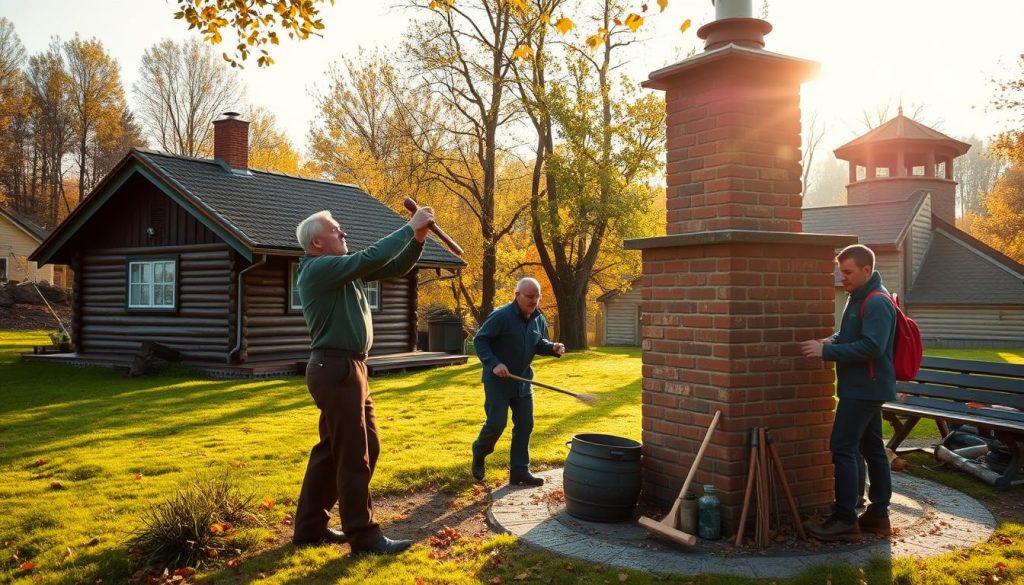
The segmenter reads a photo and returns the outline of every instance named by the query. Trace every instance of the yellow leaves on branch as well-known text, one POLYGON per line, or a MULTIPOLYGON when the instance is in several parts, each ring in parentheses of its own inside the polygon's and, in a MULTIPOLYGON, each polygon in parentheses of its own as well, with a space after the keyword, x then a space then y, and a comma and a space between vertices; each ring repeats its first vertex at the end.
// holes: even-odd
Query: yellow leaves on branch
POLYGON ((630 28, 632 32, 636 32, 644 22, 644 18, 634 13, 630 13, 627 17, 625 21, 625 25, 630 28))
POLYGON ((433 10, 437 10, 438 8, 442 8, 447 11, 455 5, 455 0, 431 0, 427 7, 433 10))
POLYGON ((527 11, 528 7, 527 0, 504 0, 507 4, 513 8, 513 9, 522 13, 527 11))
POLYGON ((603 35, 598 34, 592 35, 587 38, 586 41, 587 46, 592 50, 595 50, 603 44, 605 40, 603 35))
POLYGON ((660 8, 660 11, 663 12, 667 8, 668 0, 657 0, 657 2, 660 8))
POLYGON ((692 24, 691 19, 686 19, 682 24, 680 28, 680 33, 684 33, 690 28, 692 24))
POLYGON ((563 35, 567 33, 575 27, 574 22, 570 19, 565 17, 561 17, 555 24, 555 28, 563 35))
POLYGON ((518 59, 527 59, 531 58, 534 54, 533 48, 526 45, 520 45, 512 52, 512 57, 518 59))
MULTIPOLYGON (((287 31, 289 38, 304 40, 326 27, 319 17, 319 6, 329 2, 332 6, 335 0, 254 0, 226 2, 222 0, 176 0, 180 10, 174 14, 175 19, 184 20, 189 26, 189 30, 197 29, 210 44, 220 44, 224 39, 220 29, 231 28, 239 41, 235 47, 234 56, 224 56, 233 67, 242 67, 240 62, 247 59, 251 48, 270 44, 277 45, 279 40, 275 29, 287 31)), ((258 61, 259 66, 270 66, 273 60, 264 49, 258 61)))

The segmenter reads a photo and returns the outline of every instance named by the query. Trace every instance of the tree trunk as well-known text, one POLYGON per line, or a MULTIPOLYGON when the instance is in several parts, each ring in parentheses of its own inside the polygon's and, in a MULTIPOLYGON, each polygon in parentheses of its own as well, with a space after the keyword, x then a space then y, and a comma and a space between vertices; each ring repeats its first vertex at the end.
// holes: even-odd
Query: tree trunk
POLYGON ((577 283, 571 283, 567 286, 557 287, 555 291, 556 303, 558 308, 559 342, 563 343, 568 350, 584 350, 588 348, 587 327, 586 295, 580 292, 577 283))

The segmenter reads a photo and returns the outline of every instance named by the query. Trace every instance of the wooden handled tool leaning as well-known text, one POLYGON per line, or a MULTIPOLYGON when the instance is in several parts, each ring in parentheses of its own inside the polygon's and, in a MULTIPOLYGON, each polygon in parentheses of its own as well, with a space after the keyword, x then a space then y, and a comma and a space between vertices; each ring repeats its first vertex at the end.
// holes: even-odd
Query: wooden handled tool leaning
MULTIPOLYGON (((454 254, 461 257, 465 251, 447 234, 434 223, 432 223, 430 229, 449 249, 454 254)), ((404 205, 406 209, 413 213, 417 211, 419 207, 415 201, 411 198, 406 198, 404 201, 404 205)))
POLYGON ((681 503, 685 496, 720 418, 721 412, 716 411, 699 449, 691 465, 690 469, 677 498, 668 515, 659 522, 647 517, 639 518, 639 524, 655 535, 662 536, 685 546, 693 546, 696 541, 695 536, 682 531, 678 529, 678 513, 681 503))

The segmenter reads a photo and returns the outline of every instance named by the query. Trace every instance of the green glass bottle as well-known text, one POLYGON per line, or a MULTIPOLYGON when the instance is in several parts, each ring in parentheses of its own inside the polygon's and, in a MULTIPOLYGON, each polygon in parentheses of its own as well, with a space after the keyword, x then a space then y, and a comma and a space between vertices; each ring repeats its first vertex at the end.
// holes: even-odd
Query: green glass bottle
POLYGON ((702 539, 711 540, 718 540, 721 536, 720 502, 715 494, 716 489, 714 485, 709 484, 704 486, 704 494, 698 499, 698 534, 702 539))

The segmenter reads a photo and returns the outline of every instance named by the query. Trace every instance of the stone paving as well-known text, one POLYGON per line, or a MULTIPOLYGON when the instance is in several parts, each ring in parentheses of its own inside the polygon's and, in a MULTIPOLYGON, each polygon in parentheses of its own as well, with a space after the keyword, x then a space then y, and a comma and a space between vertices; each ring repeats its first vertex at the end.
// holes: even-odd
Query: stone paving
POLYGON ((502 487, 494 492, 488 519, 494 527, 517 536, 528 544, 557 554, 611 566, 661 573, 687 574, 708 573, 731 574, 752 577, 790 577, 818 564, 843 562, 862 567, 874 557, 892 558, 933 556, 988 539, 996 527, 995 519, 979 502, 956 490, 905 474, 893 473, 893 500, 889 511, 895 535, 887 539, 865 536, 861 542, 836 544, 828 543, 805 545, 795 540, 765 551, 749 548, 735 548, 727 538, 714 542, 698 540, 697 545, 687 550, 677 549, 651 536, 634 521, 610 524, 583 521, 570 516, 565 512, 561 468, 539 473, 547 480, 542 488, 502 487))

